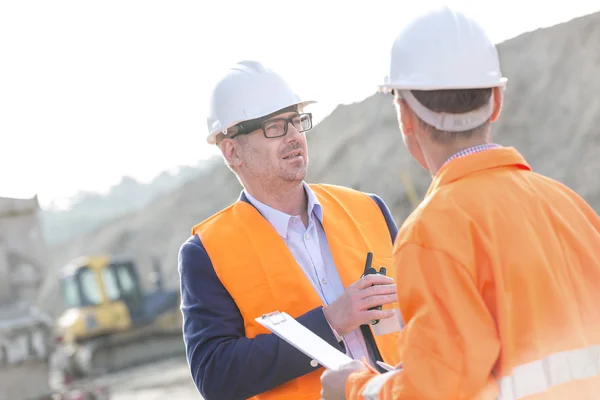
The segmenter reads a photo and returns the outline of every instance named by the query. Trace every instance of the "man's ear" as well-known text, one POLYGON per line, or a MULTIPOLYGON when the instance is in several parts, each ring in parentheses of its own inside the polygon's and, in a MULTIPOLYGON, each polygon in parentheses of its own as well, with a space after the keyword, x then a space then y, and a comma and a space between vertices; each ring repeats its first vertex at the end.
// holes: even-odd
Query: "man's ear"
POLYGON ((224 158, 229 165, 233 167, 237 167, 241 166, 242 162, 240 151, 241 150, 238 142, 235 139, 223 138, 219 146, 224 158))
POLYGON ((401 125, 401 128, 404 135, 409 136, 414 134, 414 124, 413 115, 412 111, 404 100, 397 98, 395 100, 397 103, 398 120, 401 125))
POLYGON ((503 92, 498 87, 494 87, 492 92, 494 104, 493 112, 490 119, 490 122, 495 122, 498 118, 500 116, 503 104, 503 92))

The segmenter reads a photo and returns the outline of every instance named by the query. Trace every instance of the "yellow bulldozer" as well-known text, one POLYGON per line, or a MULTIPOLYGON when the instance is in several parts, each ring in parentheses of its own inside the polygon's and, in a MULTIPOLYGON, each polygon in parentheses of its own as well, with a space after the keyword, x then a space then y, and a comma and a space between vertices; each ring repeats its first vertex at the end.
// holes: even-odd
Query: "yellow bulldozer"
POLYGON ((154 290, 144 293, 136 264, 132 257, 108 255, 79 257, 64 266, 60 278, 60 287, 65 309, 57 321, 57 338, 65 359, 65 373, 75 379, 103 374, 168 357, 185 354, 182 332, 182 317, 179 309, 180 295, 178 290, 167 290, 163 288, 159 264, 154 261, 154 273, 157 278, 154 290))

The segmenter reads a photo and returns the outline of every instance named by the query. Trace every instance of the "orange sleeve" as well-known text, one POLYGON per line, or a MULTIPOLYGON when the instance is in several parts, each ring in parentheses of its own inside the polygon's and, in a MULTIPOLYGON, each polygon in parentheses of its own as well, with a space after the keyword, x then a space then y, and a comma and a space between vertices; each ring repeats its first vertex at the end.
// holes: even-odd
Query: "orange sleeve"
POLYGON ((487 399, 487 392, 491 391, 491 399, 496 393, 496 386, 490 379, 490 375, 499 354, 500 344, 493 319, 478 291, 471 272, 440 250, 427 249, 415 244, 405 244, 396 249, 394 256, 399 307, 406 325, 400 336, 399 349, 403 366, 402 370, 377 375, 363 371, 355 373, 348 379, 346 389, 348 399, 378 398, 382 400, 393 399, 447 399, 452 400, 471 399, 477 395, 483 395, 487 399))
POLYGON ((346 399, 363 399, 363 398, 360 392, 364 385, 374 377, 380 375, 378 371, 373 368, 370 364, 366 363, 365 364, 367 368, 363 370, 353 373, 349 375, 346 386, 346 399))

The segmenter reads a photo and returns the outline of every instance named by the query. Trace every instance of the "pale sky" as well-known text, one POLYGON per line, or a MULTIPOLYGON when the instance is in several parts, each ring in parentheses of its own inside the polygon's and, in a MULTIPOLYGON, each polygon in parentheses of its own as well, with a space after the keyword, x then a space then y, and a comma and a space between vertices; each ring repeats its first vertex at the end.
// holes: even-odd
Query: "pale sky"
MULTIPOLYGON (((37 193, 43 207, 53 199, 61 201, 81 190, 105 191, 125 174, 146 182, 164 170, 191 164, 216 153, 216 148, 205 143, 207 99, 212 82, 228 67, 239 60, 256 59, 279 72, 298 92, 319 102, 311 111, 319 121, 337 105, 359 101, 372 94, 382 78, 390 46, 402 22, 417 10, 414 5, 440 4, 432 1, 357 1, 353 7, 349 1, 313 0, 285 3, 281 1, 192 1, 106 0, 48 1, 4 0, 0 5, 0 196, 27 197, 37 193)), ((461 7, 480 20, 494 42, 500 42, 524 32, 552 25, 600 10, 598 1, 571 0, 567 2, 509 1, 450 1, 446 2, 461 7)))

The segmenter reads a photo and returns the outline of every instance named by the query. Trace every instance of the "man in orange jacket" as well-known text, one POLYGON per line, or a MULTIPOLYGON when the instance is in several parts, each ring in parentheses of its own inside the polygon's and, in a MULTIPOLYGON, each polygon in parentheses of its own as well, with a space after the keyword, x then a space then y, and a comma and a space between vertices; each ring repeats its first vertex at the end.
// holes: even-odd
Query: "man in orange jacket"
POLYGON ((399 307, 406 324, 399 337, 400 364, 383 375, 355 361, 340 371, 325 371, 322 375, 322 399, 568 399, 591 399, 600 397, 600 217, 581 197, 562 184, 533 171, 516 149, 493 144, 490 139, 490 125, 500 116, 504 83, 496 50, 480 26, 464 14, 444 7, 424 14, 408 25, 397 38, 392 49, 390 74, 382 89, 393 93, 403 140, 413 157, 434 177, 424 200, 401 227, 393 249, 399 307))

